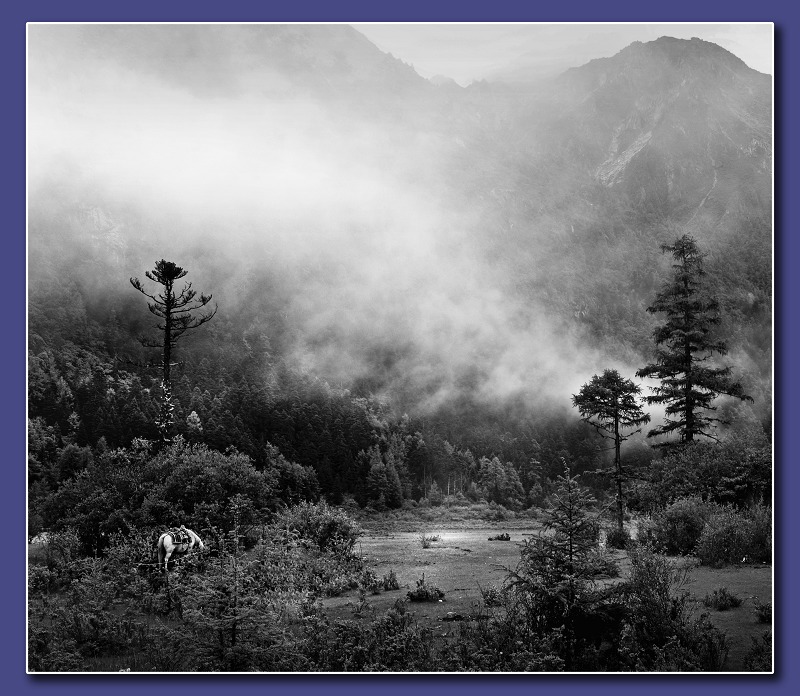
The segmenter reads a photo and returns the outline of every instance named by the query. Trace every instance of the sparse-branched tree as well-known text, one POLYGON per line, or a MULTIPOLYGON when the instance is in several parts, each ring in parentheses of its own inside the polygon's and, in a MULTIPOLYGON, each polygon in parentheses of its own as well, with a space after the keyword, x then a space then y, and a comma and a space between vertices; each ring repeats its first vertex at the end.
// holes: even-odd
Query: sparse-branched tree
POLYGON ((669 252, 675 260, 672 274, 647 312, 666 314, 666 322, 655 329, 654 337, 657 347, 655 361, 637 371, 637 377, 660 379, 660 386, 650 387, 653 394, 645 398, 648 404, 666 404, 664 424, 649 431, 648 437, 670 434, 677 431, 680 435, 680 443, 691 443, 698 435, 716 439, 710 431, 719 420, 707 414, 716 410, 712 403, 721 393, 751 402, 740 384, 730 379, 730 366, 714 366, 711 360, 715 353, 720 356, 727 354, 726 344, 713 335, 713 330, 720 322, 718 301, 705 292, 703 258, 695 239, 687 234, 671 243, 660 246, 664 253, 669 252))
POLYGON ((616 499, 617 525, 621 535, 623 531, 623 483, 625 476, 621 462, 621 443, 641 430, 640 426, 650 421, 650 415, 643 413, 637 397, 642 389, 631 380, 624 379, 616 370, 606 369, 601 376, 594 375, 590 382, 582 386, 578 394, 573 396, 573 405, 579 409, 581 419, 592 426, 604 438, 613 440, 615 453, 614 472, 616 483, 616 499), (624 436, 623 431, 629 431, 624 436))
POLYGON ((172 358, 177 341, 186 331, 196 328, 209 321, 215 315, 217 308, 200 313, 196 313, 211 302, 212 296, 203 294, 197 295, 190 282, 186 282, 180 291, 175 290, 175 283, 187 275, 188 271, 173 263, 163 259, 156 262, 154 270, 145 272, 146 277, 162 286, 164 290, 159 294, 151 294, 146 291, 138 278, 129 278, 132 286, 152 301, 147 303, 150 311, 164 323, 157 324, 157 328, 162 334, 160 341, 144 337, 140 339, 144 347, 162 348, 162 385, 163 393, 161 413, 158 424, 165 441, 170 439, 174 421, 174 409, 171 392, 171 369, 174 364, 172 358))

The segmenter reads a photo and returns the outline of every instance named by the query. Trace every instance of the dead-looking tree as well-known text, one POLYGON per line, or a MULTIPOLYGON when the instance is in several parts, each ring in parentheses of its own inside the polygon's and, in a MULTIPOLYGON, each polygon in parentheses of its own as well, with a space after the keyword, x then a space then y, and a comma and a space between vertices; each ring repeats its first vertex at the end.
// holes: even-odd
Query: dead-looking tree
POLYGON ((145 347, 158 348, 162 349, 162 388, 163 392, 162 405, 158 426, 164 440, 170 440, 174 419, 171 391, 171 368, 175 365, 172 361, 177 340, 187 331, 198 327, 207 322, 216 314, 217 308, 197 314, 197 311, 208 305, 213 295, 197 294, 190 282, 185 282, 181 291, 176 291, 175 283, 187 275, 188 271, 172 262, 163 259, 156 262, 154 270, 145 272, 146 277, 162 286, 164 290, 159 294, 151 294, 146 291, 138 278, 129 278, 133 287, 152 301, 147 304, 150 312, 163 321, 156 326, 162 335, 160 341, 144 337, 140 339, 145 347))
POLYGON ((606 369, 601 376, 594 375, 590 382, 582 386, 578 394, 573 396, 573 405, 579 409, 581 419, 591 425, 604 438, 613 440, 615 453, 614 472, 616 483, 616 504, 617 524, 620 535, 623 535, 623 482, 626 478, 621 461, 621 443, 641 430, 640 426, 650 421, 650 416, 642 411, 638 398, 640 387, 630 380, 623 378, 616 370, 606 369))

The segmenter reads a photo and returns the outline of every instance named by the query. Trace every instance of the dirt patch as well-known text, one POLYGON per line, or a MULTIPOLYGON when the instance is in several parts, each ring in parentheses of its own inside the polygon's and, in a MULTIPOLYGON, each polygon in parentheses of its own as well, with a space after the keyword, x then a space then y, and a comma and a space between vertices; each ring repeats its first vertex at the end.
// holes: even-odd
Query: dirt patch
MULTIPOLYGON (((408 608, 418 621, 431 623, 441 636, 453 630, 454 624, 447 622, 448 614, 468 615, 477 610, 481 595, 480 589, 493 584, 500 585, 507 574, 507 569, 515 567, 519 559, 521 541, 539 530, 534 528, 509 530, 510 541, 489 541, 487 537, 498 534, 496 529, 482 529, 430 530, 426 533, 438 535, 440 540, 430 543, 429 548, 423 548, 419 532, 399 532, 364 536, 359 546, 366 564, 374 570, 379 578, 394 570, 401 590, 366 596, 370 610, 379 615, 389 609, 397 599, 405 599, 408 591, 416 588, 418 580, 424 575, 426 584, 439 587, 445 594, 444 599, 436 602, 410 603, 408 608)), ((358 593, 354 591, 343 596, 327 599, 323 603, 330 616, 351 618, 358 603, 358 593)))

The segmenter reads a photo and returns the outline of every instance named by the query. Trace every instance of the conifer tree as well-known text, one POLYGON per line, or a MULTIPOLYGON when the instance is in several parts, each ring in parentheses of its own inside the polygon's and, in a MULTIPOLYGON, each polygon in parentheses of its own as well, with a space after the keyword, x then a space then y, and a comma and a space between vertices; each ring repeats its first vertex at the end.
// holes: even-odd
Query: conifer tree
POLYGON ((708 295, 703 284, 705 273, 702 255, 695 239, 687 234, 670 244, 661 245, 662 252, 671 254, 675 260, 672 274, 647 312, 666 314, 666 322, 656 328, 653 334, 657 348, 654 361, 637 371, 637 377, 660 379, 660 386, 650 387, 653 394, 645 398, 648 404, 666 404, 664 424, 649 431, 648 437, 667 435, 677 431, 680 436, 679 443, 690 443, 700 436, 716 439, 711 432, 718 419, 707 414, 716 410, 711 402, 721 394, 752 401, 744 392, 742 386, 730 378, 731 370, 730 366, 715 366, 711 361, 714 355, 724 356, 727 352, 726 344, 713 335, 713 330, 720 322, 718 301, 708 295))
POLYGON ((615 453, 614 466, 616 489, 617 524, 619 532, 623 534, 623 483, 625 476, 621 462, 621 443, 642 429, 637 427, 650 421, 650 416, 642 411, 637 399, 641 389, 631 380, 624 379, 616 370, 606 369, 601 376, 594 375, 590 382, 582 386, 578 394, 573 396, 573 405, 579 409, 581 419, 589 424, 604 438, 613 440, 615 453), (624 435, 623 431, 636 428, 624 435))
POLYGON ((180 291, 176 291, 175 283, 187 275, 188 271, 173 263, 163 259, 156 262, 154 270, 145 272, 146 277, 162 286, 164 290, 159 294, 151 294, 146 291, 138 278, 129 278, 133 287, 152 301, 148 303, 149 311, 164 322, 156 325, 162 335, 160 340, 144 338, 140 339, 144 346, 162 349, 162 406, 158 425, 164 439, 169 440, 172 433, 174 421, 174 409, 171 390, 171 369, 174 365, 172 358, 178 339, 190 329, 194 329, 211 320, 217 310, 216 306, 211 310, 197 315, 197 311, 209 304, 213 296, 202 294, 198 297, 190 282, 186 282, 180 291))
POLYGON ((591 552, 597 546, 598 518, 595 499, 578 481, 578 476, 572 476, 566 463, 563 459, 564 473, 556 478, 554 493, 549 497, 543 518, 544 530, 538 537, 523 541, 520 561, 515 571, 511 572, 508 579, 511 588, 527 597, 528 620, 537 634, 544 635, 555 629, 563 631, 565 667, 569 670, 575 662, 577 642, 575 622, 592 598, 596 569, 591 560, 591 552))
POLYGON ((370 466, 366 481, 366 487, 369 499, 378 503, 382 501, 387 508, 398 508, 402 506, 402 488, 399 476, 392 462, 386 463, 382 458, 379 447, 376 445, 369 449, 366 455, 369 459, 370 466))

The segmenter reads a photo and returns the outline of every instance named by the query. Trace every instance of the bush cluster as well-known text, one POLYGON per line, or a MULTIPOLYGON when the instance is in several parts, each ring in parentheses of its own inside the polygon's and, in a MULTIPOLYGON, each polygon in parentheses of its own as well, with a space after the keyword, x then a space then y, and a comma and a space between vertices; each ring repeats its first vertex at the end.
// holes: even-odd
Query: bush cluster
POLYGON ((709 517, 696 545, 695 553, 702 564, 714 566, 752 562, 767 562, 771 560, 771 546, 772 530, 771 509, 760 504, 744 510, 727 507, 720 509, 709 517))
POLYGON ((670 555, 696 555, 701 564, 715 566, 756 562, 767 562, 771 561, 772 509, 759 503, 748 508, 737 508, 732 506, 706 502, 696 497, 678 499, 663 510, 652 515, 650 520, 640 525, 638 541, 656 551, 670 555))
POLYGON ((357 540, 362 533, 361 527, 341 509, 333 507, 323 501, 319 503, 303 502, 278 514, 273 524, 281 532, 285 531, 287 538, 298 538, 314 544, 320 549, 345 554, 351 553, 357 540))
POLYGON ((771 447, 762 430, 749 430, 721 443, 697 442, 677 449, 650 463, 647 482, 636 485, 629 498, 629 505, 641 511, 651 513, 664 508, 677 499, 698 497, 719 504, 729 504, 739 508, 746 507, 762 501, 768 496, 772 483, 772 464, 771 447))
POLYGON ((647 545, 657 551, 671 555, 685 555, 693 553, 707 521, 715 508, 697 497, 678 499, 663 510, 654 514, 648 524, 641 525, 638 538, 639 542, 647 545))
POLYGON ((103 554, 113 533, 127 533, 136 528, 157 527, 167 528, 181 523, 201 533, 215 528, 232 529, 232 506, 227 502, 237 497, 237 524, 255 540, 258 534, 257 530, 284 501, 294 501, 303 497, 313 500, 319 493, 315 471, 288 461, 269 443, 264 448, 265 465, 258 469, 249 456, 232 450, 222 453, 200 444, 190 444, 179 436, 171 444, 154 453, 154 443, 136 439, 128 449, 106 450, 97 454, 84 468, 34 504, 39 521, 52 532, 70 529, 77 535, 82 555, 103 554))
POLYGON ((719 611, 724 611, 731 608, 739 607, 742 603, 742 599, 729 591, 727 587, 721 587, 716 589, 711 593, 706 595, 703 601, 704 606, 715 609, 719 611))
MULTIPOLYGON (((361 560, 351 553, 352 544, 340 542, 344 530, 356 529, 340 523, 339 533, 331 534, 329 522, 342 520, 324 505, 303 505, 301 509, 288 509, 282 519, 313 519, 321 523, 303 526, 293 541, 287 539, 278 523, 267 525, 264 536, 252 550, 245 550, 240 530, 219 536, 199 558, 202 563, 183 563, 166 575, 152 564, 153 532, 145 529, 113 537, 105 556, 94 558, 73 557, 63 550, 60 554, 45 552, 31 571, 29 664, 32 671, 90 671, 106 669, 110 664, 137 671, 187 671, 298 670, 297 649, 288 647, 294 640, 288 631, 291 624, 316 613, 316 598, 344 591, 376 578, 366 573, 361 560), (180 644, 181 663, 175 665, 163 657, 172 654, 180 644), (320 546, 319 541, 333 538, 338 542, 320 546), (153 621, 154 615, 169 619, 164 623, 153 621)), ((51 541, 74 539, 74 534, 51 535, 51 541)))

